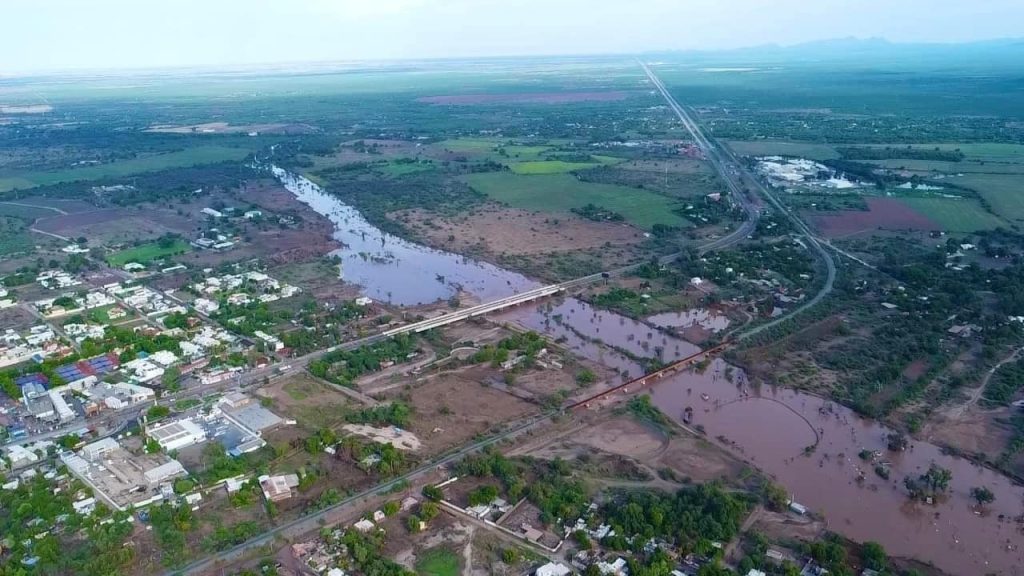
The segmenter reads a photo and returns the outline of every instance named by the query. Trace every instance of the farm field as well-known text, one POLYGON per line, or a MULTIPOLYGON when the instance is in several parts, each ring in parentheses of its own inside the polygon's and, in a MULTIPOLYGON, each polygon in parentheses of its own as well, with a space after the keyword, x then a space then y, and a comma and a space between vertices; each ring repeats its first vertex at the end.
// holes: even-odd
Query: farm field
POLYGON ((727 145, 737 154, 743 156, 756 156, 773 155, 796 156, 816 160, 835 159, 841 157, 832 145, 824 144, 771 140, 760 140, 756 141, 727 141, 727 145))
POLYGON ((566 173, 574 171, 593 167, 598 165, 593 163, 568 162, 557 160, 544 160, 540 161, 533 161, 513 163, 509 165, 513 173, 523 175, 537 175, 566 173))
POLYGON ((1004 221, 986 210, 977 202, 972 199, 932 198, 910 197, 912 198, 898 198, 901 202, 935 222, 943 230, 949 232, 972 232, 991 229, 1007 225, 1004 221))
POLYGON ((581 182, 571 175, 559 174, 528 176, 504 173, 484 173, 465 176, 463 180, 476 190, 498 201, 519 209, 563 213, 591 204, 622 214, 627 222, 639 228, 649 229, 658 224, 670 226, 688 226, 688 221, 674 212, 681 204, 668 198, 645 190, 613 185, 581 182))
POLYGON ((956 184, 972 189, 988 202, 995 213, 1013 222, 1018 222, 1024 220, 1024 174, 1017 175, 1007 174, 966 174, 962 177, 956 178, 956 184))
POLYGON ((173 243, 165 246, 162 246, 156 242, 145 244, 111 254, 107 258, 108 263, 113 266, 122 266, 129 262, 134 262, 145 263, 163 257, 185 253, 190 250, 189 244, 183 240, 177 240, 173 243))
POLYGON ((114 162, 107 164, 53 171, 0 175, 0 192, 66 182, 122 177, 140 173, 158 171, 164 169, 242 160, 249 154, 249 149, 218 146, 198 146, 179 151, 114 162))

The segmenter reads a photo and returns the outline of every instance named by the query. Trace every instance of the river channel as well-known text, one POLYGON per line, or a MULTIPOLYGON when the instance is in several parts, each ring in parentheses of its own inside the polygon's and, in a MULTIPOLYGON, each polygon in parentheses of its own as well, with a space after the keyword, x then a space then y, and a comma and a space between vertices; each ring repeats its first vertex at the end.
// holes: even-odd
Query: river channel
MULTIPOLYGON (((895 454, 886 450, 887 428, 825 399, 792 390, 760 388, 737 369, 717 359, 702 373, 687 372, 663 379, 651 388, 653 402, 666 414, 680 421, 687 407, 693 410, 692 426, 700 426, 711 439, 777 479, 801 505, 825 517, 830 529, 858 541, 877 540, 893 555, 918 558, 955 575, 998 574, 1024 576, 1024 537, 1017 519, 1024 513, 1024 490, 1002 475, 941 452, 936 445, 913 441, 907 451, 895 454), (953 472, 949 496, 935 505, 910 503, 902 486, 903 477, 920 475, 933 462, 953 472), (974 486, 987 486, 997 497, 982 514, 975 509, 968 493, 974 486), (891 479, 883 481, 857 454, 864 450, 877 451, 889 470, 891 479), (803 450, 810 445, 817 445, 809 456, 803 450)), ((408 242, 373 227, 356 211, 308 180, 273 167, 274 173, 297 198, 336 224, 335 238, 345 246, 335 253, 341 258, 342 279, 360 286, 366 295, 403 306, 446 299, 461 289, 485 302, 538 286, 526 277, 482 262, 408 242)), ((502 312, 496 319, 520 324, 560 340, 574 353, 616 369, 624 380, 642 374, 639 358, 659 357, 666 361, 687 356, 699 350, 697 346, 615 313, 595 309, 577 299, 565 298, 502 312)))

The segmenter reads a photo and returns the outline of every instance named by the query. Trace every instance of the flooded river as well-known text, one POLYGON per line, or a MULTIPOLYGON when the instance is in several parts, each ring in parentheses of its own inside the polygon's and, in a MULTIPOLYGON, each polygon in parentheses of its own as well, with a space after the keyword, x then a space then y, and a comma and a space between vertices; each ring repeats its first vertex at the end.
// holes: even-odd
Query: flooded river
MULTIPOLYGON (((681 420, 684 409, 693 408, 693 426, 701 426, 709 437, 777 479, 797 501, 826 518, 830 529, 859 541, 878 540, 892 554, 928 561, 953 575, 998 574, 1024 576, 1024 537, 1014 519, 1024 513, 1024 491, 999 474, 942 453, 935 445, 914 441, 906 452, 893 453, 886 451, 887 428, 815 396, 784 389, 759 389, 747 381, 742 371, 716 359, 702 374, 690 372, 663 379, 650 390, 655 404, 668 415, 681 420), (923 473, 932 461, 952 471, 950 497, 934 506, 908 502, 902 478, 923 473), (984 516, 976 513, 968 493, 974 486, 988 486, 997 497, 984 516), (890 480, 882 480, 857 454, 864 450, 879 451, 890 470, 890 480), (816 444, 809 457, 803 449, 816 444)), ((335 237, 346 246, 336 253, 342 258, 342 279, 359 285, 368 296, 405 306, 451 297, 460 287, 486 302, 538 285, 523 276, 487 264, 406 241, 375 229, 354 209, 327 194, 310 181, 275 168, 275 174, 297 198, 336 223, 335 237)), ((498 321, 515 322, 560 340, 572 352, 617 370, 623 380, 642 374, 641 358, 660 358, 666 361, 687 356, 699 350, 696 346, 614 313, 595 309, 580 301, 568 298, 515 308, 495 316, 498 321)), ((710 321, 700 314, 658 318, 666 324, 710 321)))
POLYGON ((333 222, 335 226, 334 238, 344 245, 334 253, 341 258, 341 278, 362 288, 364 294, 375 299, 399 305, 413 305, 433 302, 451 297, 461 289, 487 301, 505 297, 540 285, 522 276, 491 265, 447 252, 428 248, 384 232, 371 225, 357 210, 324 191, 312 181, 274 166, 272 172, 296 198, 333 222))

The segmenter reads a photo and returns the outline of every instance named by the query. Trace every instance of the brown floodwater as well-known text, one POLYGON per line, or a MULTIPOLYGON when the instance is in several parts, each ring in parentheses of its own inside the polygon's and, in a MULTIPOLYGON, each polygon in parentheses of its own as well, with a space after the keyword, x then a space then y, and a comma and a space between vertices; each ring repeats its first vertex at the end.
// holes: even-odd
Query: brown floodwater
MULTIPOLYGON (((906 452, 894 453, 886 449, 886 436, 892 430, 832 402, 794 390, 761 388, 748 381, 743 371, 717 359, 702 373, 688 372, 665 378, 649 389, 655 406, 680 422, 687 406, 693 408, 692 426, 701 426, 709 439, 736 453, 739 457, 774 477, 798 502, 826 519, 829 529, 857 541, 879 541, 891 555, 920 559, 954 575, 1024 575, 1024 533, 1019 522, 1024 510, 1024 490, 1004 476, 963 459, 943 454, 937 446, 914 440, 906 452), (910 501, 903 486, 903 477, 923 474, 932 462, 953 471, 949 494, 935 506, 910 501), (996 501, 979 514, 968 493, 975 486, 986 486, 996 494, 996 501), (858 455, 864 449, 880 453, 877 462, 887 463, 891 478, 885 481, 874 472, 874 463, 863 462, 858 455), (804 448, 816 445, 812 454, 805 455, 804 448)), ((665 360, 683 357, 699 350, 695 345, 650 330, 648 326, 606 311, 600 311, 571 298, 551 304, 512 310, 498 317, 562 339, 572 352, 636 376, 640 364, 604 342, 638 357, 655 357, 655 344, 663 349, 665 360)))
POLYGON ((677 312, 667 312, 646 317, 646 321, 657 326, 667 328, 679 328, 683 329, 695 326, 699 326, 713 333, 717 333, 729 326, 729 318, 706 308, 698 308, 677 312))
MULTIPOLYGON (((667 414, 680 420, 687 406, 693 409, 692 426, 701 426, 709 437, 777 479, 796 501, 825 517, 830 529, 858 541, 878 540, 891 554, 921 559, 955 575, 995 574, 1024 576, 1024 538, 1019 521, 1024 509, 1024 490, 999 474, 943 453, 934 445, 914 441, 905 453, 889 453, 884 445, 889 429, 815 396, 784 389, 760 389, 746 380, 744 373, 716 359, 702 374, 689 372, 662 379, 651 390, 654 403, 667 414), (902 486, 903 477, 921 474, 933 461, 953 472, 950 495, 937 505, 911 503, 902 486), (890 481, 883 480, 857 454, 863 450, 878 451, 890 467, 890 481), (974 486, 988 486, 997 499, 980 515, 973 507, 968 493, 974 486), (817 444, 811 455, 804 455, 805 447, 817 444)), ((335 222, 336 236, 346 247, 338 251, 345 280, 359 284, 367 295, 398 304, 415 304, 450 297, 462 288, 486 301, 534 287, 538 284, 518 274, 446 252, 429 249, 379 231, 354 210, 300 177, 275 169, 275 173, 295 196, 335 222)), ((569 298, 510 310, 494 317, 497 321, 515 322, 560 340, 571 352, 618 370, 622 379, 641 375, 639 358, 679 359, 700 350, 697 346, 616 314, 598 310, 576 299, 569 298)), ((696 312, 648 319, 655 323, 709 322, 696 312)))

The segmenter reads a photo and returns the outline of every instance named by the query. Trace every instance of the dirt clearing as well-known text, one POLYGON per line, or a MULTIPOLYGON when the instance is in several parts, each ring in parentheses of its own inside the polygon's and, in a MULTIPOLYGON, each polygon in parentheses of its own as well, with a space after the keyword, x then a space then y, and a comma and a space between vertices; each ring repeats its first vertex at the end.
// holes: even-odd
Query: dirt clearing
POLYGON ((434 454, 464 443, 477 435, 485 432, 502 423, 511 421, 539 411, 538 407, 500 391, 484 386, 480 382, 465 375, 444 374, 434 377, 408 392, 409 402, 415 409, 410 429, 422 442, 428 454, 434 454))
POLYGON ((868 211, 846 211, 831 213, 814 213, 807 215, 817 228, 828 238, 839 238, 871 233, 878 230, 900 231, 904 230, 923 231, 939 230, 943 227, 895 198, 866 198, 868 211))
POLYGON ((608 245, 620 246, 638 244, 644 240, 643 232, 628 225, 605 222, 595 222, 571 216, 553 216, 521 210, 504 208, 491 204, 470 214, 449 218, 420 209, 401 211, 389 215, 392 219, 402 222, 433 245, 442 246, 457 253, 474 253, 527 255, 555 251, 596 249, 608 245))

